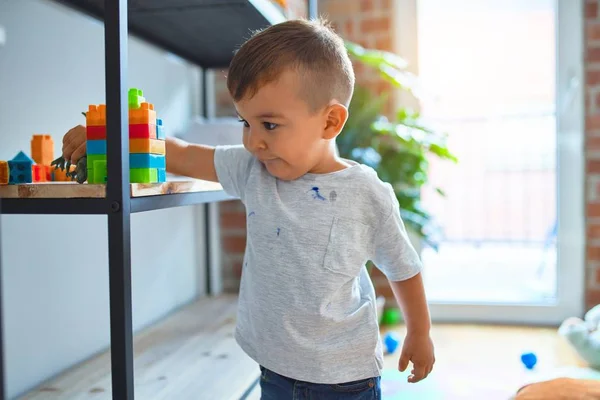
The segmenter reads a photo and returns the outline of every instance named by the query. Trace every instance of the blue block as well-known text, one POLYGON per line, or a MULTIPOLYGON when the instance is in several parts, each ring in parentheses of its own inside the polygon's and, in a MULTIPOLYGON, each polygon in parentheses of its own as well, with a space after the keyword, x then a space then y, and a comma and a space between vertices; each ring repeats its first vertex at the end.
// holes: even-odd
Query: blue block
POLYGON ((86 150, 87 154, 106 154, 107 152, 106 140, 88 140, 86 146, 86 150))
POLYGON ((24 161, 8 160, 9 174, 9 184, 13 184, 32 183, 32 163, 28 161, 24 161))
POLYGON ((130 153, 130 168, 149 168, 166 169, 166 162, 165 155, 154 154, 142 153, 130 153))
POLYGON ((166 170, 164 169, 157 169, 158 177, 158 182, 166 182, 166 170))
POLYGON ((389 332, 385 335, 384 342, 385 347, 387 353, 390 354, 394 353, 398 347, 400 340, 398 336, 394 333, 393 332, 389 332))
POLYGON ((157 119, 156 122, 156 129, 157 139, 160 140, 165 140, 166 138, 164 127, 162 121, 162 119, 157 119))
POLYGON ((521 360, 524 365, 527 369, 533 369, 537 363, 537 356, 533 353, 523 353, 521 356, 521 360))

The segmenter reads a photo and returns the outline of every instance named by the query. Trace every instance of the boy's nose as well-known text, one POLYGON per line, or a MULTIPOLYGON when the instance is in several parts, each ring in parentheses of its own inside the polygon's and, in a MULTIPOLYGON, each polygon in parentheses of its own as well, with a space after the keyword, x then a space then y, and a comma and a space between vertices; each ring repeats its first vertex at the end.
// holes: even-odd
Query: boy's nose
POLYGON ((267 148, 266 144, 261 135, 256 133, 250 132, 248 134, 248 144, 251 151, 264 150, 267 148))

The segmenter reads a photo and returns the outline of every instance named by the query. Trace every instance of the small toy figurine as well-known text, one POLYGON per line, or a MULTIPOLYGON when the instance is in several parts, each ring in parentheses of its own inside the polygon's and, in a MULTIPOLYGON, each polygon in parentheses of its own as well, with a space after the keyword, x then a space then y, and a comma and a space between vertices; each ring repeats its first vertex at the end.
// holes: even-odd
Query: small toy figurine
POLYGON ((87 180, 87 157, 88 156, 84 155, 77 161, 75 170, 71 173, 71 162, 66 160, 61 156, 53 161, 52 161, 51 165, 57 169, 66 170, 66 176, 76 181, 81 184, 87 180), (64 165, 66 161, 66 166, 64 165))
MULTIPOLYGON (((57 169, 66 170, 66 176, 76 181, 81 184, 87 180, 87 157, 88 156, 84 155, 77 161, 75 171, 71 173, 71 162, 66 160, 61 156, 53 161, 52 160, 51 166, 53 166, 57 169)), ((80 113, 85 117, 88 115, 85 111, 80 113)))

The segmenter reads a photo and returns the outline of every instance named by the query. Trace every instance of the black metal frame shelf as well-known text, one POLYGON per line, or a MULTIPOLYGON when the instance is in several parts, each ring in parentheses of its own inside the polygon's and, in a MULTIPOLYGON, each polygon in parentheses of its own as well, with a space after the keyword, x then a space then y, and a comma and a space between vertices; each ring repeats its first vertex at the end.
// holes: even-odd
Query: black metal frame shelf
MULTIPOLYGON (((107 148, 107 169, 106 198, 0 198, 0 214, 86 214, 107 215, 108 225, 111 372, 113 399, 129 400, 134 398, 131 265, 131 214, 173 207, 231 200, 222 190, 130 197, 128 121, 127 84, 128 32, 186 59, 203 68, 226 67, 233 54, 233 49, 248 36, 250 31, 284 20, 283 13, 269 0, 177 0, 168 3, 162 0, 128 0, 54 0, 104 20, 106 103, 107 148)), ((3 339, 2 297, 0 292, 0 400, 6 399, 6 391, 3 339)), ((312 18, 316 17, 317 0, 308 0, 308 15, 312 18)), ((204 113, 206 117, 206 85, 204 85, 204 113)), ((206 84, 206 72, 202 72, 206 84)), ((0 283, 1 279, 1 260, 0 256, 0 283)))

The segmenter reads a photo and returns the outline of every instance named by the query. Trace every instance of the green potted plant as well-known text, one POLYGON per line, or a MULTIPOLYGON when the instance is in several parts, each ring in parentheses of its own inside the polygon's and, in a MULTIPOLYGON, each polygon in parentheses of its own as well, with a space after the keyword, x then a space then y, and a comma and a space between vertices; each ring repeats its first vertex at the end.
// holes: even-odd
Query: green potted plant
MULTIPOLYGON (((380 95, 376 95, 360 85, 356 85, 354 95, 350 105, 350 115, 342 133, 338 138, 337 143, 340 156, 372 166, 382 180, 391 184, 399 202, 402 216, 407 228, 415 240, 422 241, 427 245, 437 249, 439 245, 435 239, 436 228, 432 223, 432 215, 421 205, 421 189, 428 181, 428 167, 430 157, 435 157, 457 163, 457 158, 451 153, 446 143, 447 134, 436 130, 425 123, 418 112, 407 107, 399 106, 391 119, 385 115, 384 108, 393 90, 405 90, 419 97, 418 79, 406 70, 407 64, 405 60, 393 53, 378 50, 366 49, 352 42, 345 42, 351 58, 378 71, 382 79, 391 83, 391 89, 380 95)), ((444 196, 443 191, 437 188, 439 195, 444 196)), ((420 248, 420 243, 415 243, 416 247, 420 248)))

